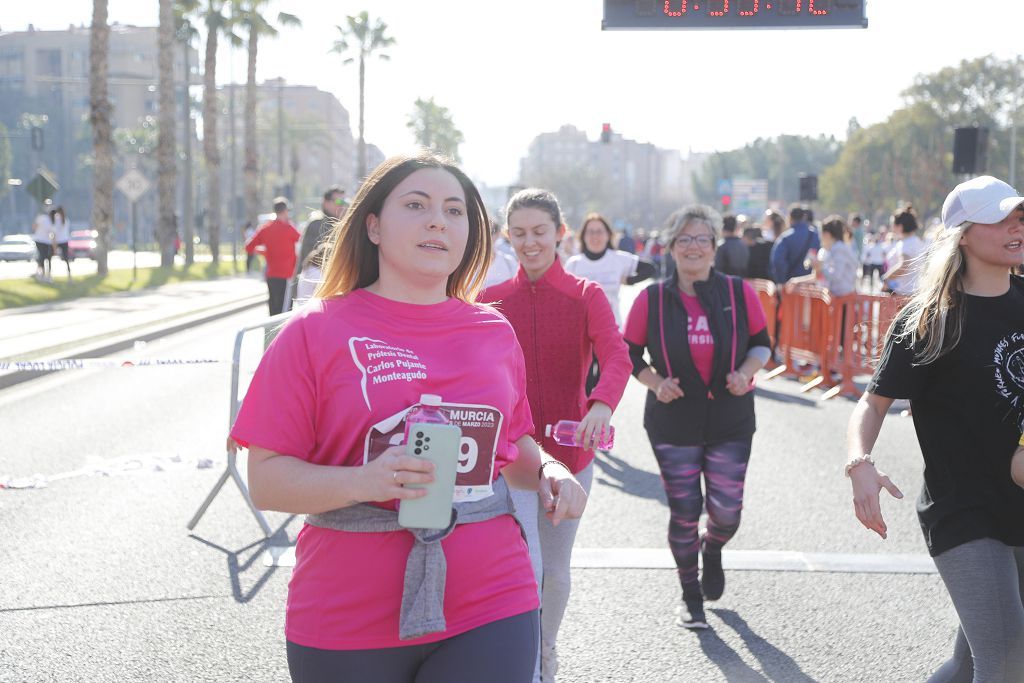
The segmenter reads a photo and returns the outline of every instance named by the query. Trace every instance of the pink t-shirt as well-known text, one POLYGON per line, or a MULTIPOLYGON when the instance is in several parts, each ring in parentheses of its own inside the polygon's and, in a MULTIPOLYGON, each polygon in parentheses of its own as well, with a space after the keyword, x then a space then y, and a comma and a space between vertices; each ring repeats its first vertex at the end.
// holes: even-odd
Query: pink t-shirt
MULTIPOLYGON (((706 313, 697 297, 688 295, 680 291, 680 295, 687 314, 687 336, 690 354, 693 363, 706 385, 710 382, 713 366, 715 341, 710 330, 706 313)), ((624 337, 628 342, 642 346, 647 346, 648 304, 646 288, 637 297, 631 309, 625 326, 624 337)), ((748 326, 751 336, 766 328, 766 319, 756 292, 749 283, 743 282, 744 303, 747 313, 748 326)), ((736 358, 737 365, 742 362, 742 358, 736 358)))
MULTIPOLYGON (((488 495, 490 484, 518 454, 513 442, 534 430, 527 400, 523 355, 510 324, 492 309, 451 299, 437 305, 405 305, 358 289, 345 296, 311 304, 292 318, 267 350, 249 388, 232 431, 233 439, 322 465, 357 466, 375 457, 391 443, 401 443, 404 413, 424 393, 440 394, 453 421, 463 427, 463 458, 458 466, 457 494, 467 501, 488 495)), ((407 532, 351 533, 306 526, 299 533, 286 613, 286 638, 304 646, 338 650, 380 648, 434 642, 538 607, 536 584, 519 526, 509 514, 484 522, 460 525, 441 543, 448 563, 444 608, 448 630, 413 640, 399 640, 398 623, 406 560, 414 538, 407 532)))

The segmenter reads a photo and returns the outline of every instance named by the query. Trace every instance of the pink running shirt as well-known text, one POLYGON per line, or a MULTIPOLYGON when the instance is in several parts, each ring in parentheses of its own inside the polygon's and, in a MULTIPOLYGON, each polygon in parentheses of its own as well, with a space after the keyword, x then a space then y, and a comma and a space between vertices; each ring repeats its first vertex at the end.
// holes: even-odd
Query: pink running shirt
MULTIPOLYGON (((359 289, 348 295, 312 304, 295 315, 267 350, 249 388, 232 431, 233 439, 322 465, 356 466, 378 453, 401 426, 401 414, 426 393, 440 394, 451 412, 471 421, 462 430, 476 441, 463 451, 458 484, 472 491, 488 485, 518 454, 513 442, 534 430, 527 400, 523 355, 510 324, 492 309, 452 299, 433 305, 404 304, 359 289)), ((485 624, 538 608, 537 592, 527 550, 516 521, 509 514, 486 522, 460 525, 442 544, 448 562, 444 609, 448 630, 413 640, 398 640, 398 621, 406 560, 414 539, 408 532, 354 533, 304 526, 297 539, 296 564, 290 584, 286 618, 286 637, 293 642, 314 648, 342 650, 392 647, 439 641, 485 624)))

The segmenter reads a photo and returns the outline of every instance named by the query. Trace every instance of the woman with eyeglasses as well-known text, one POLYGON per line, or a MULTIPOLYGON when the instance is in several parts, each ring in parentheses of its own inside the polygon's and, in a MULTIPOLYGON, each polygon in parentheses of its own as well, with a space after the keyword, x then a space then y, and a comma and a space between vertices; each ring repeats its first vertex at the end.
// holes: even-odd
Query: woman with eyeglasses
POLYGON ((710 207, 697 205, 680 209, 670 216, 661 236, 676 267, 673 276, 647 287, 635 300, 626 323, 624 337, 630 349, 634 376, 649 389, 645 406, 644 426, 658 462, 670 508, 668 539, 677 567, 683 598, 677 612, 677 624, 688 629, 708 628, 702 603, 722 597, 725 581, 721 558, 722 547, 736 533, 740 519, 746 471, 755 425, 752 377, 771 356, 765 316, 754 289, 740 279, 714 271, 713 262, 723 218, 710 207), (705 531, 699 532, 698 523, 706 501, 707 520, 705 531), (698 575, 698 554, 703 555, 703 572, 698 575))

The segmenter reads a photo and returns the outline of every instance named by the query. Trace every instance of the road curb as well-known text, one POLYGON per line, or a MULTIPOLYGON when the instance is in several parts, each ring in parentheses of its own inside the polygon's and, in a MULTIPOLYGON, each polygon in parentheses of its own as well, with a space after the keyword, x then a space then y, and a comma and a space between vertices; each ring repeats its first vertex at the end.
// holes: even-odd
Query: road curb
MULTIPOLYGON (((252 308, 266 305, 266 294, 259 294, 217 306, 184 314, 170 319, 173 323, 168 325, 169 319, 163 319, 152 324, 140 324, 110 335, 104 335, 101 341, 97 342, 97 336, 46 348, 41 355, 48 355, 64 352, 60 355, 72 355, 79 358, 97 358, 133 348, 137 341, 148 342, 166 336, 230 315, 252 308)), ((0 374, 0 391, 50 374, 57 371, 17 371, 0 374)))

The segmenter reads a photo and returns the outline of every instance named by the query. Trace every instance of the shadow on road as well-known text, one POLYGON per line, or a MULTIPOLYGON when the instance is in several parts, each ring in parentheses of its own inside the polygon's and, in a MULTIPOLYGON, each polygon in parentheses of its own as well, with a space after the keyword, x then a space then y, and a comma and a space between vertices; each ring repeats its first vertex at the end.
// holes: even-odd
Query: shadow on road
POLYGON ((237 603, 245 604, 252 600, 269 580, 277 570, 276 566, 267 567, 258 577, 248 590, 243 592, 241 579, 243 573, 247 572, 262 556, 269 546, 292 545, 285 530, 296 516, 291 514, 270 537, 258 541, 233 551, 218 545, 194 534, 189 534, 189 537, 207 546, 223 553, 226 557, 232 592, 232 596, 237 603))
POLYGON ((711 629, 700 634, 701 647, 710 660, 716 664, 730 682, 745 681, 767 681, 791 683, 816 683, 815 679, 805 674, 795 660, 753 631, 744 619, 733 610, 711 607, 710 611, 741 637, 749 653, 753 655, 761 666, 762 673, 753 669, 711 629))
POLYGON ((755 396, 765 399, 777 401, 784 403, 790 403, 797 404, 809 407, 818 407, 818 401, 811 399, 779 392, 772 391, 765 388, 762 383, 755 388, 755 396))
POLYGON ((609 452, 598 451, 595 458, 596 466, 599 472, 596 480, 600 483, 638 497, 652 499, 667 504, 660 476, 644 470, 634 467, 622 459, 609 452))

